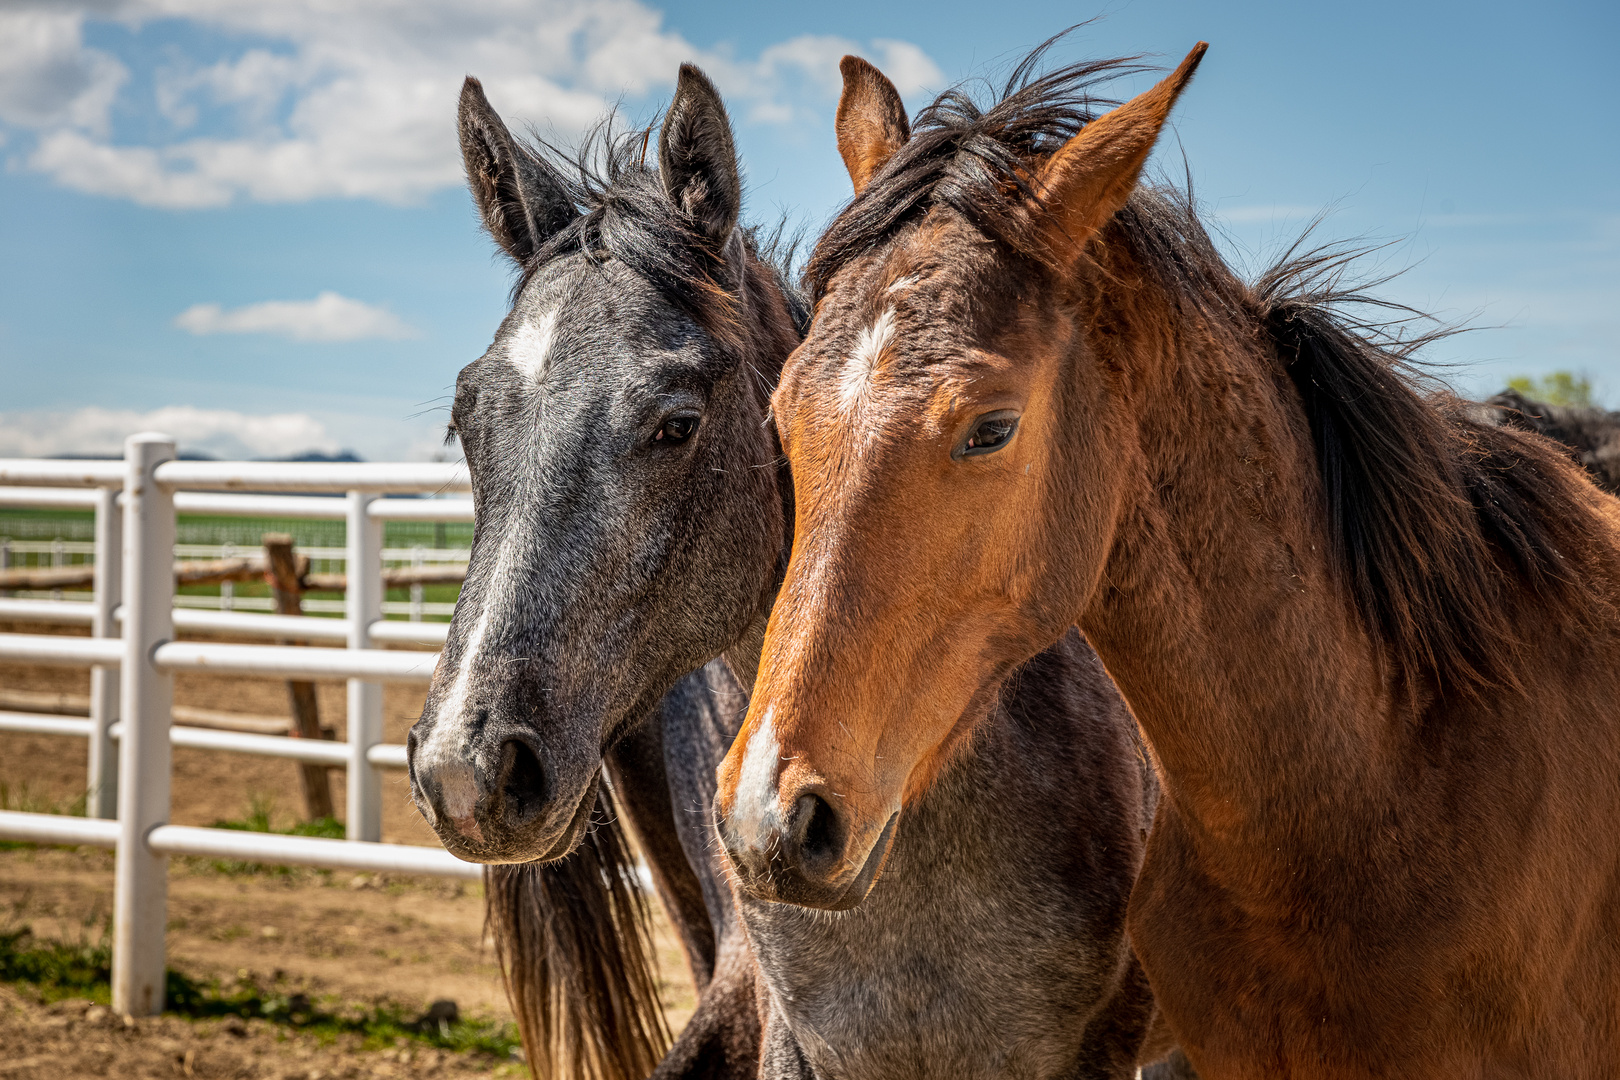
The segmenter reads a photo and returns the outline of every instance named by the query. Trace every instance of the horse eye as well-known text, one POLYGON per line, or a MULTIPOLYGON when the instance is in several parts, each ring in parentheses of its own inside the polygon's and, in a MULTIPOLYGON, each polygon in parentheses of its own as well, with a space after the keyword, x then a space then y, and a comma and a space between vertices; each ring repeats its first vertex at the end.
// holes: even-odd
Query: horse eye
POLYGON ((676 415, 666 419, 653 438, 653 442, 672 445, 684 442, 694 433, 698 425, 698 417, 688 415, 676 415))
POLYGON ((1010 441, 1018 427, 1019 415, 1010 411, 998 411, 981 416, 969 433, 957 456, 970 456, 990 453, 1000 448, 1010 441))

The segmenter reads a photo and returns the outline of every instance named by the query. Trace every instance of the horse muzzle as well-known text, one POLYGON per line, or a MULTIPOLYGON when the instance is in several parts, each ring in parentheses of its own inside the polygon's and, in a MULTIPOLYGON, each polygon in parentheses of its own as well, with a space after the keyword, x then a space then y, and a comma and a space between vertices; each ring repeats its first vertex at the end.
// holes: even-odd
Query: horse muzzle
POLYGON ((859 830, 833 805, 836 798, 814 788, 800 792, 783 822, 748 823, 754 827, 739 831, 736 822, 720 819, 716 828, 739 885, 757 900, 828 910, 847 910, 862 904, 881 873, 891 849, 900 815, 898 809, 878 829, 859 830))
POLYGON ((502 863, 557 860, 570 852, 583 834, 594 805, 599 772, 590 777, 583 795, 576 800, 564 798, 554 769, 539 746, 526 737, 514 736, 504 740, 486 762, 460 748, 451 751, 425 752, 414 728, 406 742, 413 800, 447 849, 458 857, 471 862, 502 863))

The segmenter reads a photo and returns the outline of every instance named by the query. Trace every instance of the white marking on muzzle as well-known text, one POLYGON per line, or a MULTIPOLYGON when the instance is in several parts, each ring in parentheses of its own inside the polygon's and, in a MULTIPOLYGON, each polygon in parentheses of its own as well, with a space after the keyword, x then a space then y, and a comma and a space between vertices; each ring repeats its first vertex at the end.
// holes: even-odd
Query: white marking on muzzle
POLYGON ((474 815, 477 799, 477 789, 476 778, 471 767, 462 762, 454 762, 436 774, 439 783, 442 809, 458 832, 472 840, 482 843, 484 838, 474 815))
POLYGON ((749 739, 740 773, 731 822, 734 835, 744 845, 757 851, 763 848, 771 834, 781 832, 783 824, 777 787, 777 768, 780 762, 780 744, 774 732, 772 721, 774 709, 769 707, 749 739))
POLYGON ((436 780, 441 772, 447 775, 464 762, 460 749, 464 742, 470 685, 475 669, 480 666, 482 652, 497 601, 492 593, 510 576, 510 569, 517 559, 521 529, 514 528, 504 538, 494 567, 479 594, 480 611, 459 655, 456 673, 450 688, 440 700, 431 732, 418 751, 418 767, 433 770, 436 780))
MULTIPOLYGON (((439 700, 432 731, 417 751, 416 768, 430 772, 449 800, 451 778, 465 779, 468 786, 461 793, 468 800, 465 812, 469 818, 476 800, 476 778, 461 751, 465 744, 470 685, 475 671, 479 669, 493 614, 500 603, 498 592, 511 577, 526 538, 521 516, 515 515, 506 535, 502 539, 494 567, 478 590, 479 610, 473 628, 466 637, 458 657, 458 665, 449 689, 439 700)), ((557 314, 555 307, 520 325, 506 343, 506 359, 517 370, 538 386, 547 372, 557 314)), ((447 810, 453 820, 457 813, 447 810)))
MULTIPOLYGON (((444 785, 458 766, 466 766, 461 752, 467 728, 467 702, 471 679, 483 660, 484 639, 489 634, 489 621, 500 602, 496 591, 506 586, 525 538, 522 517, 515 517, 502 541, 496 563, 478 591, 478 617, 461 650, 454 681, 439 701, 432 731, 416 753, 417 769, 427 769, 444 785)), ((551 365, 552 334, 558 325, 556 307, 533 319, 526 319, 504 345, 508 362, 537 388, 551 365)), ((471 783, 476 780, 467 768, 471 783)))

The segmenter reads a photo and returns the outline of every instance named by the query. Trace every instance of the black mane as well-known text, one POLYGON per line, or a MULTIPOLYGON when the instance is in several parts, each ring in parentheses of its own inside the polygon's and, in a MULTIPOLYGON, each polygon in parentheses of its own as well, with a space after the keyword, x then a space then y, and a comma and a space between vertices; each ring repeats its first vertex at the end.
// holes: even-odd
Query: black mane
MULTIPOLYGON (((742 283, 727 253, 700 232, 666 194, 657 169, 646 162, 657 126, 622 131, 610 116, 592 129, 575 149, 565 149, 535 137, 521 147, 558 183, 580 214, 541 245, 525 263, 512 293, 514 299, 541 268, 559 257, 579 253, 599 265, 613 258, 648 280, 669 301, 707 327, 729 326, 735 319, 735 302, 742 283)), ((807 327, 808 311, 791 271, 793 244, 783 241, 783 227, 762 233, 757 227, 740 230, 745 254, 768 267, 787 298, 789 309, 801 331, 807 327)))

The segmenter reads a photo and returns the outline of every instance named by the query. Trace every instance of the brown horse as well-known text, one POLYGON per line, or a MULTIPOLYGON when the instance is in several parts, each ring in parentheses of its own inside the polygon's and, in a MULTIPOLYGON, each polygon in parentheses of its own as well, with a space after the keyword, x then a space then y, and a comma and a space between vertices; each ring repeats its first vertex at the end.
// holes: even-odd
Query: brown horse
POLYGON ((750 875, 764 849, 809 881, 799 895, 835 895, 880 865, 909 805, 970 740, 1004 674, 1078 623, 1135 711, 1165 788, 1128 918, 1133 941, 1186 1052, 1205 1077, 1614 1077, 1620 1065, 1620 506, 1542 437, 1471 420, 1455 400, 1413 381, 1406 348, 1346 309, 1341 262, 1306 256, 1246 284, 1221 261, 1186 197, 1137 185, 1139 172, 1205 48, 1201 44, 1164 83, 1096 120, 1086 110, 1095 64, 1024 81, 986 111, 952 92, 908 124, 892 87, 873 69, 848 60, 837 134, 859 192, 818 243, 809 270, 816 316, 772 400, 798 497, 792 558, 770 621, 749 716, 720 772, 721 833, 745 888, 780 891, 780 875, 750 875))

